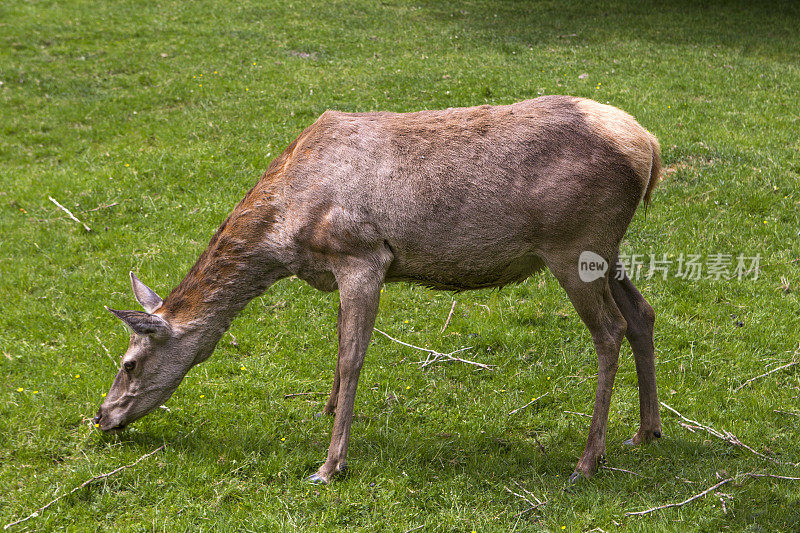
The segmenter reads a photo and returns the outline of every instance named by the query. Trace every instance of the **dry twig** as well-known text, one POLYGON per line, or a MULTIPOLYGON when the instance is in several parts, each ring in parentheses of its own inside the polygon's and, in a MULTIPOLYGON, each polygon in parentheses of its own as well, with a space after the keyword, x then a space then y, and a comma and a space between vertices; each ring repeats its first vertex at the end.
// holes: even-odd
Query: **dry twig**
POLYGON ((114 367, 116 368, 118 367, 118 363, 114 359, 110 353, 110 352, 97 335, 95 335, 95 337, 98 342, 105 352, 107 357, 108 357, 114 367))
POLYGON ((565 410, 562 412, 569 414, 581 416, 590 418, 593 416, 592 415, 585 413, 577 412, 566 410, 565 410))
POLYGON ((542 501, 538 498, 532 493, 520 485, 518 482, 514 481, 515 485, 517 485, 521 490, 534 499, 536 503, 533 502, 525 496, 521 494, 515 492, 508 487, 504 487, 506 491, 516 496, 526 502, 530 506, 514 516, 516 518, 526 513, 536 509, 541 506, 547 503, 547 501, 542 501))
POLYGON ((524 405, 520 407, 509 412, 509 415, 512 415, 528 407, 540 399, 548 395, 549 391, 544 394, 531 400, 531 401, 524 405))
POLYGON ((780 370, 796 365, 799 362, 795 361, 776 368, 765 373, 754 377, 749 379, 733 390, 734 393, 737 392, 750 383, 758 379, 769 375, 780 370))
MULTIPOLYGON (((659 510, 675 507, 680 507, 704 496, 714 491, 721 486, 735 479, 734 476, 723 480, 711 487, 681 502, 668 504, 641 511, 631 512, 626 512, 624 516, 641 516, 659 510)), ((742 475, 746 478, 770 478, 795 481, 800 481, 800 477, 794 477, 771 474, 766 473, 764 474, 750 472, 742 475)), ((721 500, 725 497, 732 498, 728 495, 723 493, 717 493, 721 500)))
POLYGON ((693 427, 690 427, 685 424, 679 424, 691 431, 694 429, 701 429, 718 438, 730 444, 741 447, 749 451, 755 455, 762 458, 778 464, 785 465, 797 466, 797 464, 784 462, 778 460, 767 456, 757 451, 743 443, 736 436, 729 432, 725 431, 719 431, 694 420, 689 419, 667 404, 660 402, 660 404, 678 416, 687 423, 692 424, 693 427))
POLYGON ((87 232, 92 232, 89 226, 77 218, 72 212, 62 205, 56 200, 52 196, 47 197, 59 208, 66 213, 69 218, 83 226, 87 232))
POLYGON ((132 467, 136 465, 141 461, 157 453, 165 448, 167 444, 164 444, 154 450, 142 456, 133 463, 116 468, 115 470, 92 477, 70 491, 52 500, 26 517, 5 525, 4 530, 36 517, 42 512, 63 498, 74 493, 79 490, 96 481, 107 478, 121 471, 132 467))
POLYGON ((611 467, 607 466, 602 466, 602 468, 608 470, 621 472, 631 474, 640 477, 644 477, 642 475, 632 471, 620 468, 611 467))
POLYGON ((427 359, 415 362, 422 368, 441 361, 449 361, 460 362, 473 365, 486 370, 492 370, 492 366, 456 357, 453 354, 473 348, 471 346, 459 349, 449 353, 442 353, 429 349, 416 346, 396 339, 377 328, 373 329, 395 342, 408 347, 428 353, 427 359))
POLYGON ((764 473, 766 474, 748 473, 747 476, 754 478, 772 478, 785 480, 800 481, 800 477, 781 476, 781 475, 772 474, 764 473))
POLYGON ((303 396, 310 396, 323 395, 327 393, 319 392, 299 392, 297 393, 292 393, 284 394, 284 399, 303 396))
POLYGON ((452 301, 452 305, 446 320, 440 332, 440 334, 444 332, 447 327, 448 326, 454 311, 454 309, 456 305, 456 300, 452 301))
POLYGON ((624 516, 641 516, 660 510, 676 507, 680 507, 702 497, 715 490, 721 486, 733 480, 735 478, 726 478, 713 486, 679 503, 671 503, 641 511, 631 512, 626 512, 624 516))
POLYGON ((119 205, 119 202, 112 202, 114 203, 107 204, 103 204, 99 205, 95 208, 86 210, 85 212, 92 212, 96 211, 113 207, 119 205))

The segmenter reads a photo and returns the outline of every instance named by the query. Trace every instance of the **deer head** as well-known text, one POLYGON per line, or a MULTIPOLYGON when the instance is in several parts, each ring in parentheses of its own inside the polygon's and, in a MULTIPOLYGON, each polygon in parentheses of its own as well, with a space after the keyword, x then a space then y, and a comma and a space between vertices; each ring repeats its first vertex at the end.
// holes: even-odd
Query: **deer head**
POLYGON ((126 425, 142 417, 162 405, 171 396, 195 361, 198 351, 195 336, 175 324, 171 324, 163 315, 162 299, 130 272, 134 295, 145 311, 117 310, 106 308, 126 325, 130 331, 130 344, 121 361, 121 367, 104 401, 93 420, 96 427, 104 431, 118 431, 124 429, 126 425))

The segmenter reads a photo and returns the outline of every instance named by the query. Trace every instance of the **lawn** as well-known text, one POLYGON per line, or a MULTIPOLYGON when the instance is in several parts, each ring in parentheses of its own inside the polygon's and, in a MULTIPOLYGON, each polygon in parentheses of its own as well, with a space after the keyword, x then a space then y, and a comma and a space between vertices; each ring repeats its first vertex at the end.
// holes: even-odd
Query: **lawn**
POLYGON ((11 530, 183 530, 590 531, 800 531, 800 481, 751 474, 800 477, 800 363, 800 239, 800 8, 793 2, 664 2, 323 1, 111 2, 8 0, 0 9, 0 523, 19 521, 54 498, 65 497, 11 530), (362 374, 346 476, 325 487, 303 482, 324 460, 333 420, 313 417, 324 404, 323 394, 330 390, 335 362, 337 295, 318 292, 297 279, 282 280, 243 311, 210 360, 192 370, 167 405, 116 436, 103 436, 89 424, 128 344, 128 333, 102 306, 136 309, 127 274, 131 270, 163 296, 179 283, 222 220, 277 155, 325 109, 403 111, 514 102, 544 94, 571 94, 608 102, 631 113, 661 141, 666 175, 647 212, 639 211, 623 244, 642 292, 657 310, 656 359, 660 400, 694 422, 663 408, 664 437, 650 446, 631 448, 621 444, 639 427, 636 376, 629 346, 624 345, 611 408, 606 466, 590 481, 569 488, 565 483, 584 447, 596 382, 596 359, 590 336, 551 273, 499 290, 450 294, 404 284, 386 285, 376 327, 405 342, 447 353, 468 346, 461 356, 495 367, 487 371, 461 362, 418 367, 425 354, 375 334, 362 374), (687 504, 633 517, 625 513, 682 502, 729 478, 722 486, 687 504), (678 265, 693 255, 703 269, 698 276, 678 276, 678 265), (163 445, 162 451, 66 495, 87 480, 131 463, 163 445), (670 270, 646 279, 651 254, 670 270), (739 256, 748 259, 745 276, 733 276, 739 256), (90 228, 68 218, 51 196, 90 228), (546 502, 534 509, 520 496, 546 502))

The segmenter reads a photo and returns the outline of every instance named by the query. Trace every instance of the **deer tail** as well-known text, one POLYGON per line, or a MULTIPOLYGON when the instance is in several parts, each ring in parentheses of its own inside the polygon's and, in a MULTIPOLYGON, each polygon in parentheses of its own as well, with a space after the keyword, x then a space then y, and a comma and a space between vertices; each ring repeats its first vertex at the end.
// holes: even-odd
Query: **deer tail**
POLYGON ((660 147, 658 141, 654 136, 650 135, 650 142, 652 157, 650 175, 647 187, 645 192, 643 201, 646 209, 650 202, 652 194, 662 177, 662 167, 660 153, 660 147))

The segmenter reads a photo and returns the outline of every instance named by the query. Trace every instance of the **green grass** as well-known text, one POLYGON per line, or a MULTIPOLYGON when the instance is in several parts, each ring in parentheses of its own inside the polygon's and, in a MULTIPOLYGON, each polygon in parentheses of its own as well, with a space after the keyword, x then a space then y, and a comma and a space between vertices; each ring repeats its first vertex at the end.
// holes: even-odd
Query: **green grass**
POLYGON ((739 281, 653 279, 636 282, 657 311, 657 367, 661 399, 692 419, 733 433, 754 449, 782 461, 800 462, 800 366, 778 371, 733 392, 743 381, 798 358, 800 310, 800 186, 800 11, 795 3, 625 3, 370 1, 107 2, 11 0, 0 4, 0 481, 0 523, 15 521, 94 475, 115 469, 166 443, 166 451, 65 498, 15 530, 355 530, 564 531, 784 531, 800 529, 800 484, 778 479, 747 480, 740 475, 753 471, 800 477, 800 468, 776 465, 701 432, 691 433, 664 411, 664 438, 654 445, 629 449, 621 444, 639 424, 636 379, 629 348, 624 346, 608 431, 608 465, 639 474, 604 469, 592 481, 565 492, 565 482, 585 444, 588 418, 594 395, 596 359, 588 333, 549 273, 504 290, 448 294, 402 284, 386 286, 377 327, 404 341, 446 352, 470 345, 465 357, 498 366, 491 373, 456 363, 418 370, 419 353, 376 335, 368 353, 357 401, 347 476, 326 488, 302 482, 324 460, 332 420, 313 418, 324 398, 283 398, 296 391, 328 392, 335 362, 336 295, 319 293, 298 280, 283 280, 243 311, 210 360, 192 371, 167 405, 117 437, 104 437, 88 425, 127 345, 127 333, 102 305, 135 308, 126 273, 131 269, 163 295, 181 280, 221 221, 277 154, 324 110, 411 110, 512 102, 554 92, 589 97, 626 109, 660 139, 668 174, 646 216, 639 212, 623 245, 628 253, 761 255, 760 277, 739 281), (723 488, 726 509, 715 493, 681 507, 631 519, 623 513, 683 500, 716 483, 720 476, 740 476, 723 488), (517 482, 548 504, 517 517, 524 508, 517 482), (65 216, 47 198, 52 195, 92 228, 90 234, 65 216), (548 391, 544 399, 513 416, 507 413, 548 391), (439 334, 454 299, 458 303, 446 332, 439 334))

